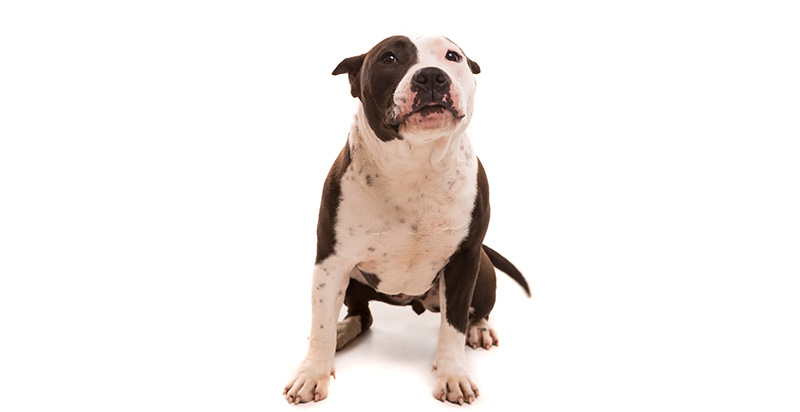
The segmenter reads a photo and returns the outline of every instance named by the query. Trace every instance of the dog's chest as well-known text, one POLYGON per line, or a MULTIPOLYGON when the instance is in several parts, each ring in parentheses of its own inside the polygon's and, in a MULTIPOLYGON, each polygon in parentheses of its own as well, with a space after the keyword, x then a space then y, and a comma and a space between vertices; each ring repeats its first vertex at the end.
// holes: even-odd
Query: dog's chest
POLYGON ((353 163, 342 178, 342 199, 337 227, 337 238, 341 251, 351 257, 359 270, 353 273, 380 292, 391 295, 421 295, 427 291, 438 273, 446 264, 461 242, 468 234, 476 193, 477 159, 463 156, 447 168, 435 170, 431 167, 408 167, 389 171, 366 164, 353 163))

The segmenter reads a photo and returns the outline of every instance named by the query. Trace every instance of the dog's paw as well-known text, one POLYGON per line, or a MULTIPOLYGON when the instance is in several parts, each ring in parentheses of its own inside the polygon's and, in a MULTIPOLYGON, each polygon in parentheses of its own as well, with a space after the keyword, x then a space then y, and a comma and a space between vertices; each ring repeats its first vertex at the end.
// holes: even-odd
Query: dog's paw
POLYGON ((336 351, 341 350, 346 345, 360 334, 362 330, 360 317, 354 316, 345 319, 337 324, 337 342, 336 351))
POLYGON ((457 403, 462 406, 465 403, 471 404, 479 395, 479 391, 476 385, 467 373, 455 373, 437 372, 436 383, 433 394, 435 398, 443 402, 446 400, 453 403, 457 403))
POLYGON ((499 346, 499 340, 496 331, 490 327, 485 319, 481 318, 481 319, 471 322, 467 330, 466 339, 466 344, 474 349, 481 347, 488 350, 493 346, 499 346))
POLYGON ((335 377, 335 373, 332 367, 314 367, 305 362, 299 369, 295 377, 291 379, 284 389, 283 395, 290 404, 298 404, 313 401, 317 402, 326 399, 328 394, 328 388, 330 381, 330 375, 335 377))

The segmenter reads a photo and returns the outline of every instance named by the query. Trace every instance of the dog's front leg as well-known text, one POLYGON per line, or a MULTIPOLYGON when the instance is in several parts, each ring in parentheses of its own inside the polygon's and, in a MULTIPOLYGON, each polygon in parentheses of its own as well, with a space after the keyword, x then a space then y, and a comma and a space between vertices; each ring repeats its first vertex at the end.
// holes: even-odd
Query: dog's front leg
POLYGON ((461 249, 454 254, 440 278, 440 293, 441 323, 437 350, 434 362, 434 369, 437 373, 434 397, 442 401, 447 400, 454 403, 472 402, 479 394, 477 386, 470 377, 466 360, 464 345, 471 301, 480 263, 480 250, 461 249))
POLYGON ((330 375, 334 375, 334 357, 336 349, 337 319, 342 306, 350 272, 353 266, 342 260, 332 256, 314 266, 312 289, 312 321, 308 352, 294 376, 285 387, 284 394, 288 402, 297 404, 302 402, 317 401, 327 398, 330 375))

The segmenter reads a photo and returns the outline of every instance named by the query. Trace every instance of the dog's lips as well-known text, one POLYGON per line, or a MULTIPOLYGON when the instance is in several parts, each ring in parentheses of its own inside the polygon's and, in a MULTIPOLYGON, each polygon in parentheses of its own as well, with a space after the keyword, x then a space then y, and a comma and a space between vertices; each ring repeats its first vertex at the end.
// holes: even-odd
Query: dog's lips
POLYGON ((418 114, 424 118, 432 115, 445 113, 446 108, 442 105, 433 103, 419 108, 414 114, 418 114))
POLYGON ((453 119, 460 120, 466 116, 461 114, 451 105, 445 105, 435 102, 424 104, 425 105, 420 105, 406 114, 399 116, 391 122, 391 125, 396 127, 410 119, 412 117, 418 117, 418 121, 427 120, 431 120, 447 116, 448 112, 453 119))

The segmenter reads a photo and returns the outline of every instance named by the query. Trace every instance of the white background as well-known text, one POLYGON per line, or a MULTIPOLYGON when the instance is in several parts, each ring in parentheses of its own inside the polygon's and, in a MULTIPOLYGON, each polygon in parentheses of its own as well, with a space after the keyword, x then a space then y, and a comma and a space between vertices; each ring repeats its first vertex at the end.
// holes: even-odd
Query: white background
MULTIPOLYGON (((6 1, 0 11, 0 411, 290 411, 280 392, 306 350, 317 208, 325 174, 345 140, 355 107, 345 77, 329 75, 342 58, 362 53, 386 36, 408 31, 445 34, 482 65, 471 137, 489 174, 494 219, 486 241, 518 265, 530 281, 534 297, 529 300, 507 276, 498 277, 499 299, 491 320, 501 336, 500 348, 467 352, 482 396, 470 410, 615 411, 800 410, 800 142, 800 15, 790 1, 548 2, 401 2, 327 3, 171 1, 103 2, 6 1)), ((375 303, 373 330, 337 357, 337 375, 328 400, 300 408, 326 410, 431 410, 456 407, 440 404, 431 397, 438 316, 375 303)))

